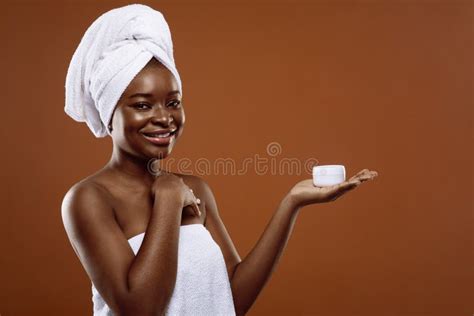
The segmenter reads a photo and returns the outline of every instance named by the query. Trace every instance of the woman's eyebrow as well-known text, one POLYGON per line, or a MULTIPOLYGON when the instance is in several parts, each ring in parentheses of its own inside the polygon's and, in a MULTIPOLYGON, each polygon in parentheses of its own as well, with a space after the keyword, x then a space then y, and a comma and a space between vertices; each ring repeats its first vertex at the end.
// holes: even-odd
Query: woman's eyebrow
MULTIPOLYGON (((129 96, 129 99, 136 97, 151 97, 154 95, 151 93, 136 93, 129 96)), ((177 90, 173 90, 168 93, 168 97, 170 95, 176 94, 180 94, 181 93, 177 90)))

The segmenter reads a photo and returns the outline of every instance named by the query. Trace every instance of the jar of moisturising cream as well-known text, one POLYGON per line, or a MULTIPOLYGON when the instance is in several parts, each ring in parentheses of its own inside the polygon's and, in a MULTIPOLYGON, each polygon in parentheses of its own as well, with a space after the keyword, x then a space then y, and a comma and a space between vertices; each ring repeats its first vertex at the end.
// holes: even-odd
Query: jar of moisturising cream
POLYGON ((339 184, 345 181, 345 169, 344 165, 323 165, 319 166, 314 166, 312 171, 313 179, 313 185, 321 187, 330 186, 334 185, 339 184))

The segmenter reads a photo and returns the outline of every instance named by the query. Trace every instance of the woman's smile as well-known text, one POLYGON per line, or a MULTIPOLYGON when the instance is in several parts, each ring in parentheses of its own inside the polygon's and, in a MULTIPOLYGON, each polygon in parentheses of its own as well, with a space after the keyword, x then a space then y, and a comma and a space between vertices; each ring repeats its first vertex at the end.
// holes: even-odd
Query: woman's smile
POLYGON ((174 142, 177 129, 171 130, 164 129, 148 133, 142 133, 145 138, 152 143, 159 146, 167 146, 172 142, 174 142))

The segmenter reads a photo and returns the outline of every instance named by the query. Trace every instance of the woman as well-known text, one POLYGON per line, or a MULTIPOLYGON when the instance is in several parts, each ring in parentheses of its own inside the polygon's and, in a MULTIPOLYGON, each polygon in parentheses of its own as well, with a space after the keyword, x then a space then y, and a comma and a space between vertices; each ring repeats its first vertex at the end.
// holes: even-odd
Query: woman
POLYGON ((282 200, 258 242, 246 258, 242 261, 220 217, 212 190, 201 177, 165 172, 155 175, 155 164, 169 155, 183 131, 185 120, 181 83, 174 65, 170 33, 161 14, 147 6, 135 4, 111 10, 97 19, 86 33, 71 61, 66 82, 66 112, 76 120, 86 122, 96 137, 111 136, 113 140, 113 151, 110 161, 99 171, 72 186, 63 199, 62 212, 64 226, 74 250, 91 280, 95 315, 244 315, 253 304, 275 267, 288 239, 299 210, 306 205, 331 201, 377 175, 376 171, 363 170, 342 184, 324 188, 314 187, 311 178, 297 183, 282 200), (166 34, 154 37, 156 28, 160 28, 166 34), (161 21, 153 30, 146 26, 161 21))

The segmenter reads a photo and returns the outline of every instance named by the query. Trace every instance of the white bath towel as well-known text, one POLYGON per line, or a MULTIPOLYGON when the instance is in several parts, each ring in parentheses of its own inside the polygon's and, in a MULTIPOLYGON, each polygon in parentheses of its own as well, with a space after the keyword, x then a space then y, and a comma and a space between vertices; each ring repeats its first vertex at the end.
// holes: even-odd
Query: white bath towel
POLYGON ((89 26, 72 57, 67 73, 65 87, 65 112, 76 121, 86 123, 96 137, 104 137, 111 134, 107 127, 111 118, 117 102, 124 91, 132 80, 154 56, 173 74, 178 84, 182 96, 182 87, 180 77, 176 69, 173 54, 173 45, 169 27, 162 13, 142 4, 131 4, 105 12, 100 16, 89 26))
MULTIPOLYGON (((223 255, 220 248, 203 224, 180 225, 178 253, 177 272, 175 287, 164 315, 172 316, 235 316, 234 303, 226 266, 223 255)), ((92 296, 94 316, 113 316, 114 314, 105 302, 92 283, 92 296)), ((144 232, 127 240, 136 256, 144 239, 144 232)))

